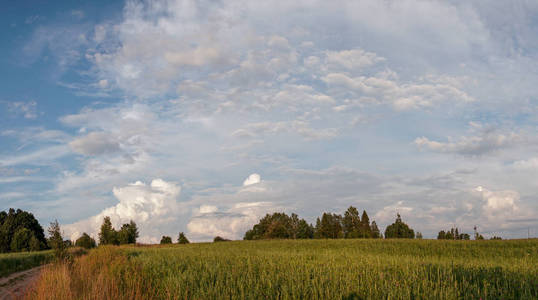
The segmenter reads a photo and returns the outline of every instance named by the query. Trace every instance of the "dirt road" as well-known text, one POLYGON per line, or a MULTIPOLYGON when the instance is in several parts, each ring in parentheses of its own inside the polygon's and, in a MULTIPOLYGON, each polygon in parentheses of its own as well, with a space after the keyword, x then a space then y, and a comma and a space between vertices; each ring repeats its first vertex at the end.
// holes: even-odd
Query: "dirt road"
POLYGON ((0 300, 7 300, 18 299, 22 297, 30 286, 38 279, 41 269, 44 267, 42 266, 35 268, 15 273, 10 275, 6 277, 0 278, 0 300))

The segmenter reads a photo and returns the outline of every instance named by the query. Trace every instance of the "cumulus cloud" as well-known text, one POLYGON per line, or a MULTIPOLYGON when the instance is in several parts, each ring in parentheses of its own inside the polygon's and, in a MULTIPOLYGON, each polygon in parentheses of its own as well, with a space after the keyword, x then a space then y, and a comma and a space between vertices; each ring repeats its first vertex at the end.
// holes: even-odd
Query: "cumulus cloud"
POLYGON ((499 191, 491 191, 481 186, 479 186, 474 189, 479 193, 480 193, 484 202, 482 208, 486 214, 488 218, 493 218, 500 214, 503 215, 511 215, 518 210, 517 203, 519 200, 520 196, 518 192, 509 190, 499 191))
POLYGON ((244 233, 251 228, 253 224, 257 223, 264 214, 271 212, 275 207, 270 202, 240 202, 227 209, 219 210, 213 208, 208 212, 205 206, 200 207, 199 214, 195 214, 187 225, 190 235, 198 239, 209 240, 215 236, 219 236, 230 239, 241 239, 244 233))
POLYGON ((84 231, 96 238, 105 216, 110 217, 113 225, 117 230, 123 224, 132 220, 137 224, 140 234, 139 242, 150 243, 156 243, 162 233, 170 231, 170 227, 177 223, 180 206, 178 200, 181 190, 180 186, 172 182, 168 182, 161 179, 153 179, 149 185, 139 181, 126 186, 113 189, 113 195, 120 202, 113 206, 105 209, 98 214, 85 220, 63 226, 67 236, 73 240, 77 239, 84 231))
POLYGON ((243 183, 243 186, 247 186, 255 184, 260 183, 261 179, 260 175, 255 173, 252 174, 248 176, 243 183))

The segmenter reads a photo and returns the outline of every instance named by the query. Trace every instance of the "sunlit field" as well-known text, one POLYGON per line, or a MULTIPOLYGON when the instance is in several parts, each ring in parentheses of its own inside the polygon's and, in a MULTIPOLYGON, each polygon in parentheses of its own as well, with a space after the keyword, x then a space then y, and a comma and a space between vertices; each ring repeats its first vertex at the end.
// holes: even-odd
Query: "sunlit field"
POLYGON ((538 295, 538 240, 484 241, 392 240, 293 240, 247 241, 144 247, 100 247, 75 260, 72 264, 52 265, 44 269, 38 284, 28 297, 32 299, 283 299, 457 299, 535 299, 538 295))

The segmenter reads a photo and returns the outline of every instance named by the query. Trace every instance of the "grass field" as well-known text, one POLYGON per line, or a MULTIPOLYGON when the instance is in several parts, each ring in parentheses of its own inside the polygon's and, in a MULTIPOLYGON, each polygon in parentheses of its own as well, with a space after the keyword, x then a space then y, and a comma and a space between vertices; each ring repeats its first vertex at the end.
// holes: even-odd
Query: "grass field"
POLYGON ((47 263, 52 260, 53 256, 52 249, 47 251, 29 252, 10 253, 0 254, 0 277, 3 277, 19 271, 22 271, 28 269, 47 263))
POLYGON ((245 241, 147 247, 101 247, 91 251, 88 255, 77 258, 72 265, 51 265, 42 273, 39 283, 29 297, 33 299, 416 299, 536 299, 538 295, 538 240, 483 241, 391 240, 295 240, 245 241))

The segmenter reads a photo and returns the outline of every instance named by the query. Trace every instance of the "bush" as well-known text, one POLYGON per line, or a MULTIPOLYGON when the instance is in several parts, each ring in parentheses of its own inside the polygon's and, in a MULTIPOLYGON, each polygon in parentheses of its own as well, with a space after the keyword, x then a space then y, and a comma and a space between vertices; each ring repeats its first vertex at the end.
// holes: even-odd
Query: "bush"
POLYGON ((96 247, 96 241, 92 238, 86 233, 83 233, 81 237, 76 240, 75 245, 75 246, 80 247, 87 249, 91 249, 96 247))
POLYGON ((160 242, 160 244, 172 244, 172 240, 170 236, 162 236, 162 238, 160 242))
POLYGON ((215 242, 219 242, 230 241, 229 239, 226 239, 219 236, 216 236, 213 241, 215 242))

